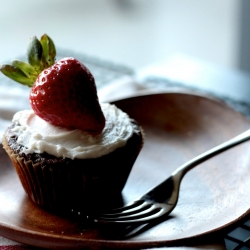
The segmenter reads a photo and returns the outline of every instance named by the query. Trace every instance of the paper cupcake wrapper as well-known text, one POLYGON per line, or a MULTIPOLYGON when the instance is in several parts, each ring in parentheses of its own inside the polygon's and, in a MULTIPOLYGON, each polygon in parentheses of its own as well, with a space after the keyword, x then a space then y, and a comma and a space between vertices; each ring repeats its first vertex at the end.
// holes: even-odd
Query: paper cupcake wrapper
POLYGON ((70 164, 52 164, 35 163, 30 160, 25 160, 25 158, 14 152, 9 146, 5 138, 3 141, 3 145, 11 160, 15 168, 24 189, 33 202, 47 209, 52 210, 68 211, 73 209, 81 211, 90 210, 99 206, 98 201, 103 197, 111 197, 116 195, 121 192, 126 182, 132 167, 142 146, 142 141, 137 138, 136 143, 133 141, 128 145, 106 156, 96 159, 76 160, 72 160, 70 164))

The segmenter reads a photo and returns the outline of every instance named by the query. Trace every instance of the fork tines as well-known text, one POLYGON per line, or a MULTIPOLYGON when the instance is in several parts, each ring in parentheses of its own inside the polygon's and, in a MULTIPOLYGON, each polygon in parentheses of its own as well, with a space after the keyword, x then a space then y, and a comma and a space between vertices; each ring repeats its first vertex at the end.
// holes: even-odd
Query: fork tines
POLYGON ((119 223, 123 224, 142 223, 146 223, 156 219, 160 217, 166 213, 167 211, 166 207, 161 204, 157 203, 153 203, 148 201, 142 200, 137 200, 127 206, 115 209, 112 210, 107 213, 103 214, 99 217, 95 218, 95 222, 104 223, 119 223))

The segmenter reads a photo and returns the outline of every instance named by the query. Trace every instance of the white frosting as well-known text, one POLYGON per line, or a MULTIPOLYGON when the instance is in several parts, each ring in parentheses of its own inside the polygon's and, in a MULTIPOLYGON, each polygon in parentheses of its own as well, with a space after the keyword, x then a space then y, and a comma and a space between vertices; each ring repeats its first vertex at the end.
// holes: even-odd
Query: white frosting
POLYGON ((102 133, 94 136, 81 130, 70 130, 50 124, 40 118, 31 110, 26 110, 16 113, 13 118, 13 122, 17 124, 12 130, 18 137, 17 142, 25 147, 23 150, 24 153, 41 153, 46 152, 57 157, 62 157, 74 159, 96 158, 109 153, 120 147, 124 146, 133 133, 133 126, 128 115, 113 105, 105 103, 106 104, 101 104, 102 109, 106 119, 106 123, 102 133))

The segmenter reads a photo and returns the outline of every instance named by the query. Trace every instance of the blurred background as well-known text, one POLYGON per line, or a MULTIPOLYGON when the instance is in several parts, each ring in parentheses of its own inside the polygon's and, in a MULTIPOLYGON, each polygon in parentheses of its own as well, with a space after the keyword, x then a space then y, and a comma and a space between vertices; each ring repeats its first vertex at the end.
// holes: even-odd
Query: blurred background
POLYGON ((104 1, 94 0, 45 0, 41 1, 27 0, 0 0, 0 63, 7 62, 25 53, 28 39, 35 35, 39 37, 45 33, 52 37, 58 48, 71 50, 125 65, 137 69, 144 66, 180 53, 189 55, 227 67, 250 71, 249 36, 250 0, 133 0, 108 0, 104 1))

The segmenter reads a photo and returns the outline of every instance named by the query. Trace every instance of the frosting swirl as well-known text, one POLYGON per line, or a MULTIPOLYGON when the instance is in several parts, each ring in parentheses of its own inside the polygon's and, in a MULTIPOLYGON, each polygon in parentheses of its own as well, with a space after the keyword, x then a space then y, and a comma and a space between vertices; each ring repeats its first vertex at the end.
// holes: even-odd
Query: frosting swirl
POLYGON ((13 133, 18 136, 17 144, 18 143, 24 146, 23 151, 25 153, 41 153, 46 152, 57 157, 69 158, 74 159, 96 158, 107 154, 120 147, 123 147, 134 132, 134 128, 128 115, 114 105, 106 103, 102 103, 101 106, 106 119, 106 123, 102 133, 95 135, 89 133, 78 129, 71 130, 53 125, 41 119, 31 110, 18 111, 13 117, 13 121, 16 125, 11 129, 13 133))

